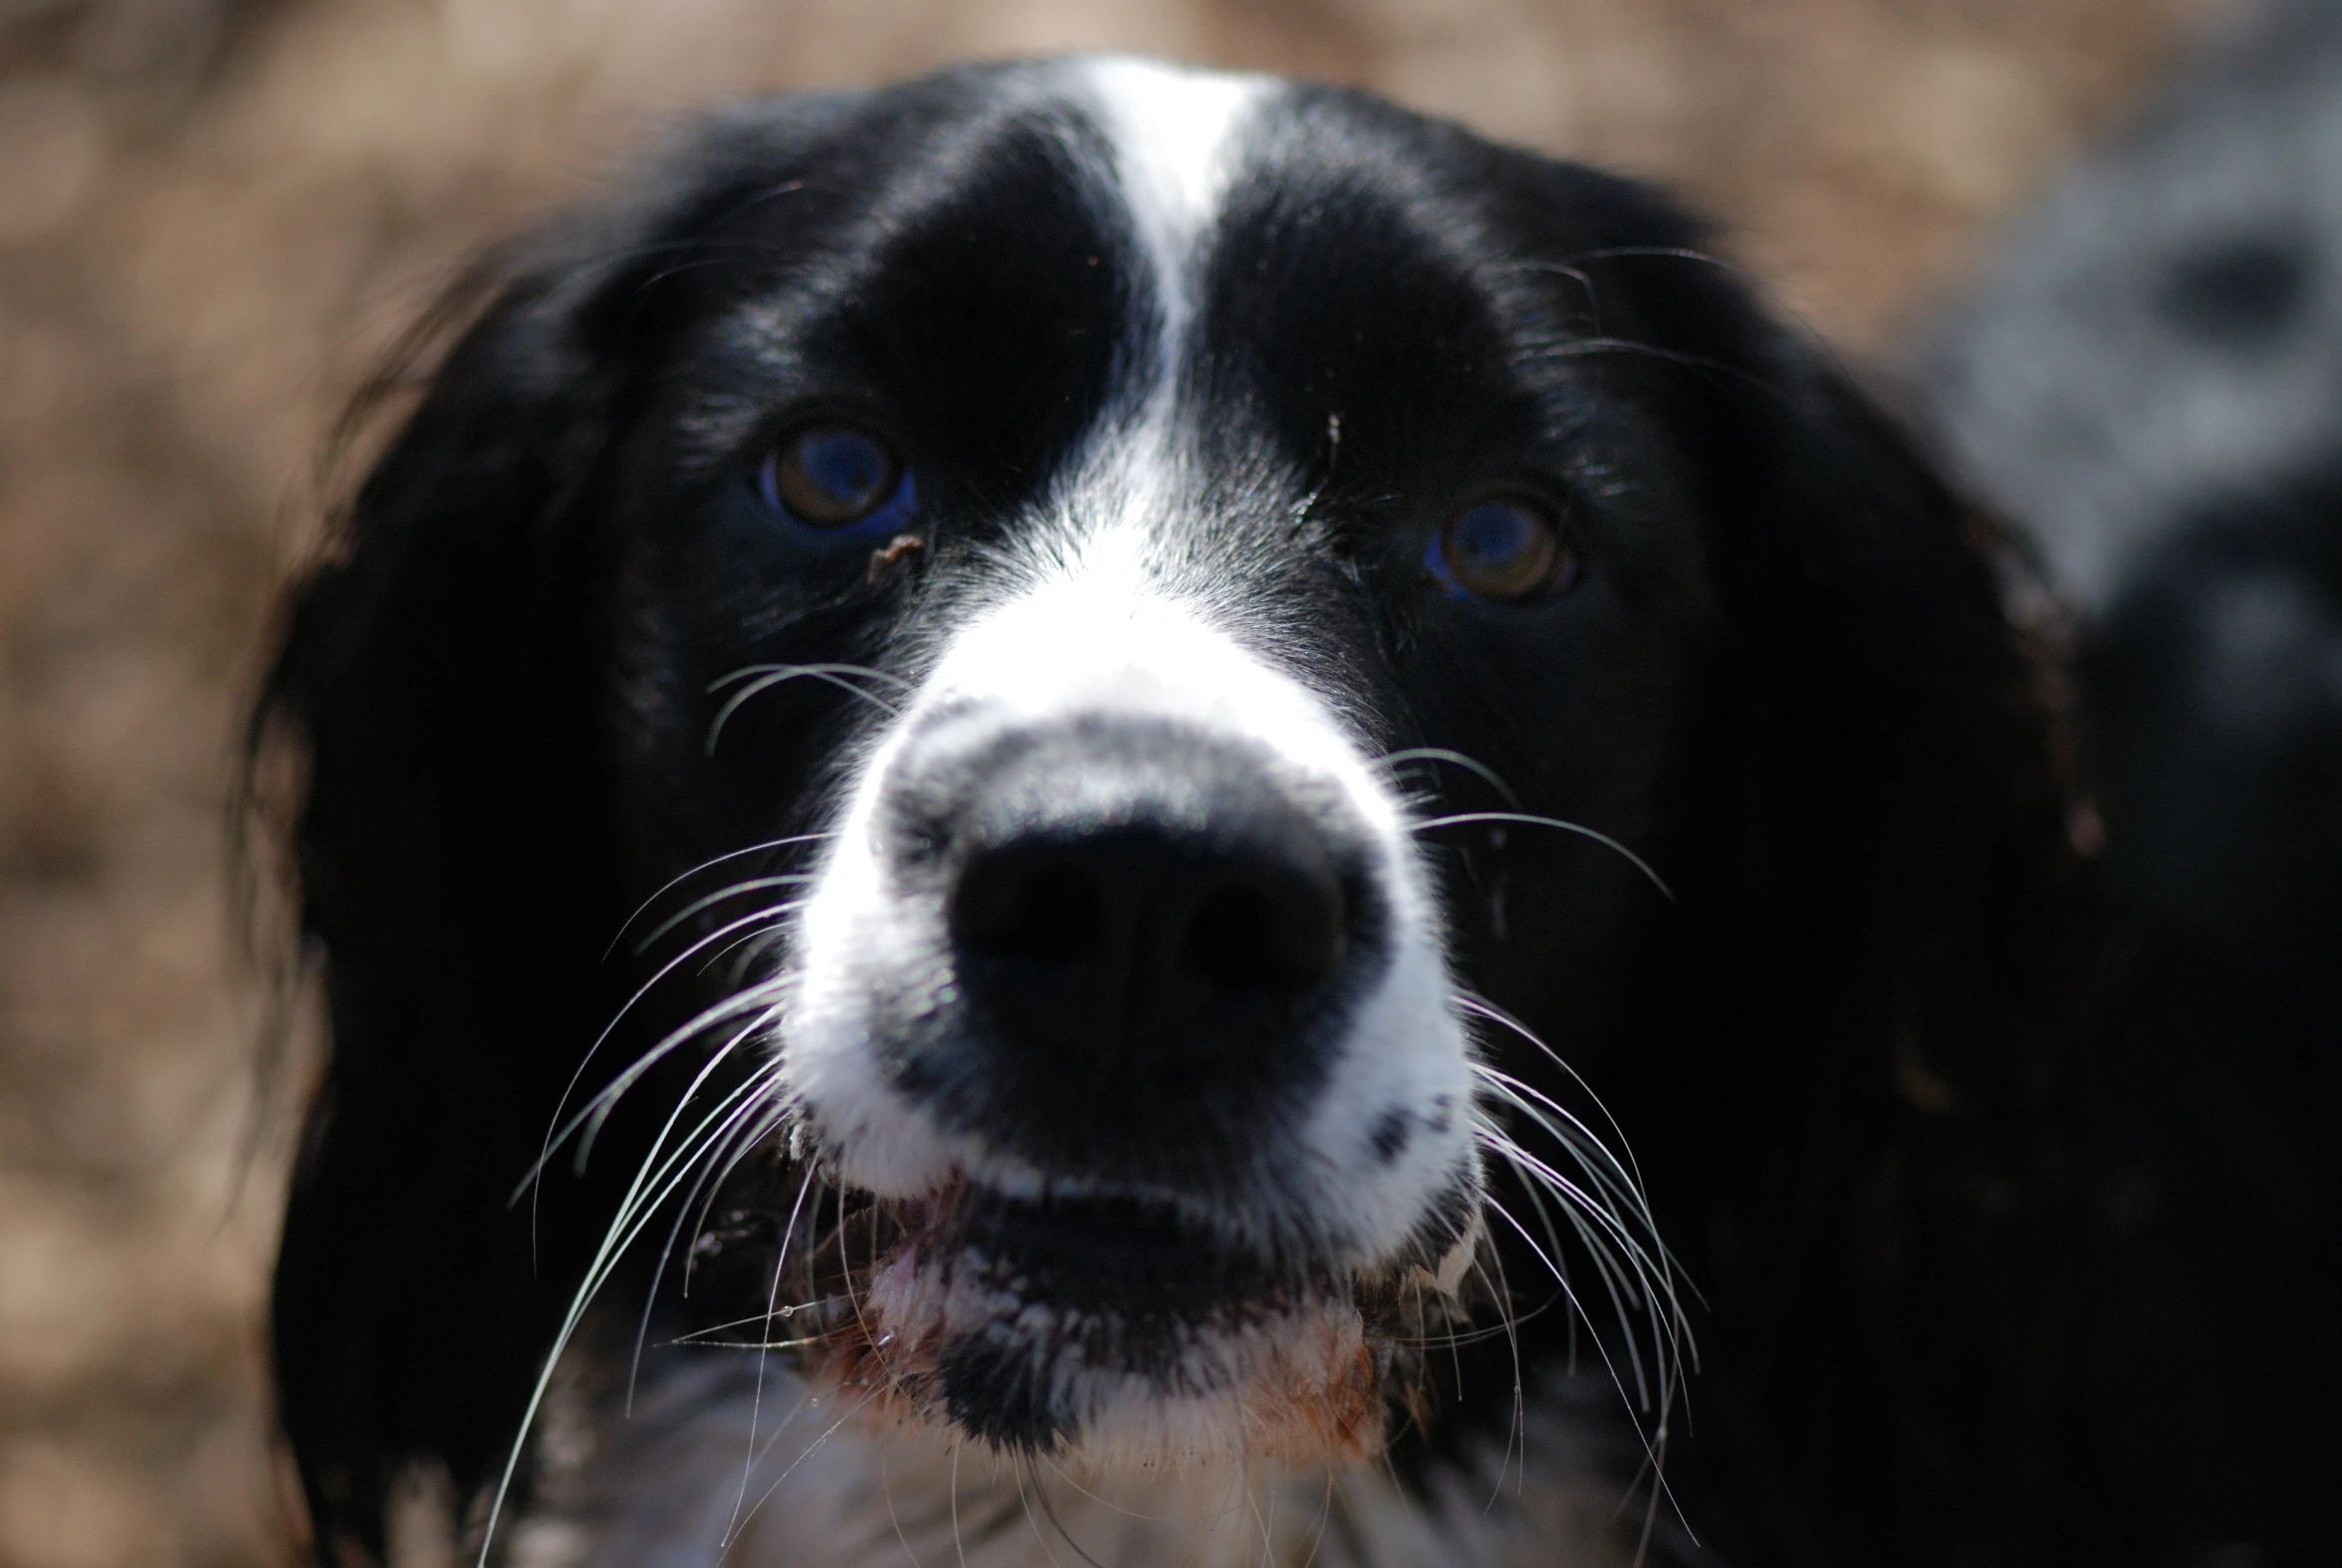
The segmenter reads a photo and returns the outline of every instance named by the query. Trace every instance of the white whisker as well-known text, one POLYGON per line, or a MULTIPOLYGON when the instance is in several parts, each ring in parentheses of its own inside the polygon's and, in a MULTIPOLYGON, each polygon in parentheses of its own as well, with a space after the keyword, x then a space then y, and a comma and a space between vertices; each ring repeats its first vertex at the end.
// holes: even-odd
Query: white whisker
MULTIPOLYGON (((1389 752, 1375 759, 1375 766, 1393 768, 1410 761, 1427 761, 1444 763, 1460 767, 1474 774, 1497 790, 1513 810, 1522 810, 1522 803, 1516 792, 1493 769, 1461 752, 1439 747, 1416 747, 1389 752)), ((1409 800, 1410 806, 1428 802, 1409 800)))
MULTIPOLYGON (((622 1097, 664 1059, 708 1029, 743 1013, 773 1006, 778 1001, 778 984, 767 984, 739 992, 706 1009, 653 1045, 593 1096, 576 1114, 550 1134, 538 1161, 529 1168, 513 1197, 539 1178, 553 1152, 582 1129, 584 1134, 575 1158, 576 1169, 584 1169, 597 1133, 622 1097)), ((639 991, 628 1006, 641 999, 639 991)))
POLYGON ((812 873, 787 873, 742 881, 697 900, 663 922, 638 942, 632 951, 638 956, 643 955, 665 935, 694 916, 714 906, 747 893, 779 887, 803 885, 814 880, 812 873))
POLYGON ((765 1088, 762 1075, 754 1075, 723 1097, 661 1164, 661 1155, 694 1097, 738 1045, 755 1033, 745 1029, 703 1065, 663 1123, 628 1187, 572 1298, 531 1390, 492 1496, 482 1530, 477 1568, 487 1568, 496 1530, 527 1442, 560 1361, 591 1302, 623 1254, 674 1186, 666 1175, 681 1163, 684 1169, 706 1152, 705 1131, 725 1117, 736 1102, 765 1088), (646 1203, 646 1191, 658 1194, 646 1203))
POLYGON ((1627 860, 1671 903, 1676 902, 1676 896, 1666 882, 1644 858, 1615 838, 1585 825, 1566 820, 1522 812, 1508 811, 1458 813, 1410 823, 1411 831, 1422 832, 1453 826, 1480 823, 1518 824, 1547 827, 1583 837, 1610 849, 1627 860))
POLYGON ((714 856, 672 877, 641 902, 618 928, 602 955, 603 962, 607 962, 634 923, 661 898, 683 883, 718 865, 750 855, 818 841, 836 836, 832 830, 823 830, 759 842, 714 856))
POLYGON ((752 664, 733 671, 708 684, 710 695, 735 682, 744 682, 721 707, 711 722, 704 753, 713 757, 725 723, 747 701, 766 690, 793 679, 810 678, 834 686, 876 706, 891 717, 899 711, 894 704, 853 683, 852 675, 889 682, 908 690, 910 683, 883 671, 861 665, 842 663, 752 664))

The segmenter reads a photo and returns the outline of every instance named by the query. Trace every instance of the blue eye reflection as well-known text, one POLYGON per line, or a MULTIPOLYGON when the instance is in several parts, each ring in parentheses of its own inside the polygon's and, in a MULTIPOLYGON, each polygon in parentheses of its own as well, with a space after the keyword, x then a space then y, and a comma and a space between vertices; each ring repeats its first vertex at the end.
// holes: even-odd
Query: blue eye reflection
POLYGON ((841 510, 863 510, 884 493, 885 482, 891 476, 893 464, 887 451, 876 441, 855 430, 830 430, 809 433, 799 439, 800 460, 808 480, 841 510))
POLYGON ((873 534, 902 527, 917 515, 917 496, 912 476, 889 446, 865 429, 846 424, 820 423, 803 425, 785 434, 757 471, 756 489, 768 509, 805 528, 834 533, 873 534))
POLYGON ((1576 556, 1563 539, 1551 510, 1522 496, 1497 496, 1479 500, 1453 513, 1426 549, 1422 565, 1453 599, 1516 600, 1561 590, 1575 578, 1576 556))

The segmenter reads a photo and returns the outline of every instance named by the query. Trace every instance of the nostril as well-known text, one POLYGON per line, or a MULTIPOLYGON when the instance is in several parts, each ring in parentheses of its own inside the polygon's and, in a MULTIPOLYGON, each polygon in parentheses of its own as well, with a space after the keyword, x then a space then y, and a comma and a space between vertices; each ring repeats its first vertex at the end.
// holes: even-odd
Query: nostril
POLYGON ((945 943, 926 989, 918 1072, 935 1072, 940 1092, 982 1098, 1002 1116, 1097 1114, 1104 1098, 1133 1088, 1222 1110, 1271 1084, 1292 1084, 1323 1066, 1329 1027, 1384 964, 1385 910, 1369 841, 1337 792, 1254 748, 1153 720, 1098 717, 1046 728, 1012 730, 976 752, 944 746, 908 752, 891 787, 901 886, 922 896, 904 917, 923 926, 926 895, 939 897, 945 943))
POLYGON ((981 854, 961 875, 950 909, 951 932, 960 945, 997 957, 1059 963, 1082 960, 1096 943, 1106 916, 1105 895, 1095 868, 1075 857, 1004 851, 981 854))
POLYGON ((1329 979, 1339 966, 1343 944, 1341 899, 1335 885, 1306 877, 1264 878, 1227 883, 1206 892, 1190 909, 1179 942, 1180 964, 1198 979, 1220 988, 1305 987, 1329 979))

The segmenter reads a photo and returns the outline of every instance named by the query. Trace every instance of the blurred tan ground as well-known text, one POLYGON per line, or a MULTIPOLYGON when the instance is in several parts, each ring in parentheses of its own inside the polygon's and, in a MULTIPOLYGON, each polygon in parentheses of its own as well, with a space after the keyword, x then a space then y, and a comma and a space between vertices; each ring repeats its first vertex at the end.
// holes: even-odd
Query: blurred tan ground
POLYGON ((533 208, 584 188, 662 117, 728 93, 883 78, 958 57, 1109 45, 1359 82, 1503 136, 1670 180, 1734 225, 1737 247, 1813 325, 1858 349, 1879 343, 2079 136, 2107 118, 2206 0, 1009 0, 983 5, 834 0, 0 0, 0 1568, 281 1562, 287 1534, 269 1459, 259 1320, 282 1157, 263 1154, 237 1200, 259 1001, 231 958, 220 822, 238 697, 252 673, 272 576, 303 535, 310 459, 340 398, 454 258, 533 208))

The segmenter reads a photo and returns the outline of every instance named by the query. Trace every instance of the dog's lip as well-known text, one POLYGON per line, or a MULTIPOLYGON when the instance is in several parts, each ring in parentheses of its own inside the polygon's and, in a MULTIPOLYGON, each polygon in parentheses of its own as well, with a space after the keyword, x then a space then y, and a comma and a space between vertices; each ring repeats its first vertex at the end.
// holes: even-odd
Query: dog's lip
POLYGON ((1202 1319, 1304 1299, 1347 1300, 1354 1286, 1339 1270, 1277 1261, 1208 1225, 1174 1200, 1125 1192, 1055 1191, 1032 1196, 1003 1192, 962 1178, 919 1199, 896 1202, 882 1226, 894 1244, 882 1243, 870 1253, 877 1268, 907 1275, 976 1277, 1035 1303, 1114 1317, 1202 1319))
POLYGON ((975 1257, 1045 1275, 1076 1268, 1092 1274, 1203 1267, 1223 1274, 1247 1261, 1250 1250, 1207 1227, 1173 1201, 1143 1194, 1113 1191, 1046 1191, 1036 1195, 1015 1194, 964 1181, 936 1194, 906 1214, 906 1228, 913 1246, 923 1258, 975 1257))
POLYGON ((946 1231, 965 1249, 1004 1258, 1087 1263, 1103 1267, 1221 1255, 1228 1248, 1184 1219, 1169 1205, 1123 1196, 1054 1197, 1035 1199, 989 1196, 962 1203, 946 1231))

